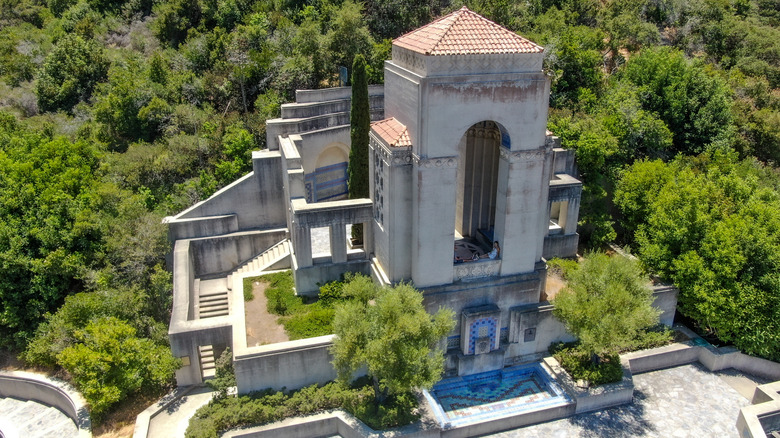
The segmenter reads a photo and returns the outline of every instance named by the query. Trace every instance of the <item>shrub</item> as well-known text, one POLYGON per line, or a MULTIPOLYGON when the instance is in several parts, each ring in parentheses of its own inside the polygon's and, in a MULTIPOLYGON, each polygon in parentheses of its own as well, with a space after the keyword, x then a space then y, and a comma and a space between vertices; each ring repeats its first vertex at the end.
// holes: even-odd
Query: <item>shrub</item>
POLYGON ((335 311, 332 307, 322 308, 316 305, 312 305, 316 307, 305 313, 296 313, 289 318, 283 321, 284 326, 287 333, 291 340, 308 338, 320 336, 328 335, 333 333, 333 322, 335 311))
POLYGON ((413 393, 400 393, 388 398, 385 403, 377 407, 372 396, 373 390, 368 379, 362 378, 351 387, 339 382, 331 382, 321 387, 312 385, 291 393, 275 392, 268 390, 237 397, 216 398, 197 411, 191 420, 185 435, 188 438, 215 438, 222 432, 229 429, 245 426, 269 423, 289 417, 311 414, 337 408, 342 408, 351 413, 371 427, 377 429, 384 429, 407 424, 419 418, 412 412, 418 403, 413 393))
POLYGON ((578 344, 574 343, 557 343, 549 346, 549 351, 553 356, 570 375, 575 380, 584 380, 589 382, 593 385, 597 385, 616 382, 621 380, 623 373, 618 354, 610 354, 603 356, 598 364, 591 361, 591 354, 580 349, 578 344))

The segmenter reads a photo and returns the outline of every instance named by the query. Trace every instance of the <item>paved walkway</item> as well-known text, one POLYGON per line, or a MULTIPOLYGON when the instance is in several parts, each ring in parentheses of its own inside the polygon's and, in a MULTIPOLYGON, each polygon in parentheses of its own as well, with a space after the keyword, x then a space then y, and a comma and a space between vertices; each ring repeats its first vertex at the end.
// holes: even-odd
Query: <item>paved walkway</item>
POLYGON ((78 436, 78 429, 75 424, 67 415, 55 408, 37 402, 12 398, 0 398, 0 435, 9 438, 69 438, 78 436))
POLYGON ((173 438, 184 437, 184 435, 190 419, 194 414, 196 410, 210 401, 213 395, 213 391, 208 386, 195 389, 187 394, 172 405, 152 418, 150 422, 147 437, 152 438, 173 438))
POLYGON ((492 438, 527 437, 561 438, 580 437, 592 438, 609 437, 738 437, 736 422, 740 408, 749 404, 748 400, 742 396, 725 380, 697 363, 683 366, 640 374, 633 376, 635 387, 633 404, 572 417, 491 435, 492 438))

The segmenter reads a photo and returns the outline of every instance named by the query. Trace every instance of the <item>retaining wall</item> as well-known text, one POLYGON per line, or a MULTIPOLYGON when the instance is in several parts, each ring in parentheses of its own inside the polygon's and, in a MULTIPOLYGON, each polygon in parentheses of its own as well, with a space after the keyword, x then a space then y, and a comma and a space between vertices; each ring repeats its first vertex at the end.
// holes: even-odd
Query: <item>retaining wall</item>
POLYGON ((39 374, 17 371, 1 371, 0 376, 0 397, 10 397, 25 400, 32 400, 56 408, 73 420, 78 429, 78 438, 92 438, 91 427, 91 420, 85 402, 79 393, 64 381, 55 380, 39 374))

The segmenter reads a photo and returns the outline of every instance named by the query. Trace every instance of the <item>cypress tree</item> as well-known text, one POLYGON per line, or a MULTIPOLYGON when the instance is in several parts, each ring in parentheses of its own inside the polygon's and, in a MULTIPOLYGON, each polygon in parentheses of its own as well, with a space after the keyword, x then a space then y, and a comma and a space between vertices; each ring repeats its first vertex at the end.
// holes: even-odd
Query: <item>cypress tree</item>
MULTIPOLYGON (((368 87, 365 59, 361 53, 354 57, 352 73, 352 90, 350 120, 351 127, 350 134, 351 144, 348 167, 348 190, 350 199, 369 198, 368 146, 369 142, 370 118, 368 87)), ((352 238, 359 242, 363 241, 363 230, 361 224, 353 224, 352 231, 352 238)))

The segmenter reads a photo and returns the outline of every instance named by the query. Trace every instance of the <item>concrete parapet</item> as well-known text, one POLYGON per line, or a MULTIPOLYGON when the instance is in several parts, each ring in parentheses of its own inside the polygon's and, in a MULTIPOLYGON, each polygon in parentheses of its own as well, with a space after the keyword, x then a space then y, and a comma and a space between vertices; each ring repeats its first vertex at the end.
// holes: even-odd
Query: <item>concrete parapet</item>
POLYGON ((573 234, 553 234, 545 236, 543 246, 543 257, 546 259, 550 259, 556 257, 571 257, 576 256, 579 240, 579 236, 578 232, 573 234))
POLYGON ((552 370, 557 379, 576 403, 575 414, 595 411, 632 402, 634 385, 631 370, 628 362, 621 359, 623 374, 621 381, 592 387, 579 387, 552 356, 543 359, 543 363, 552 370))
POLYGON ((224 233, 223 228, 228 225, 239 230, 271 228, 286 226, 286 221, 281 168, 280 164, 281 156, 278 152, 262 151, 253 153, 253 171, 218 191, 207 199, 196 204, 175 216, 165 219, 171 228, 170 236, 171 240, 183 238, 200 237, 224 233), (217 217, 235 215, 235 224, 213 219, 217 217), (186 219, 191 221, 184 223, 179 223, 186 219))
POLYGON ((167 223, 169 227, 168 231, 169 239, 174 242, 177 240, 229 233, 238 231, 238 220, 235 214, 224 215, 203 217, 176 219, 172 217, 168 217, 164 219, 164 223, 167 223))
POLYGON ((10 397, 23 400, 31 400, 55 407, 69 417, 76 424, 79 438, 92 438, 91 427, 91 420, 84 400, 80 394, 66 382, 49 378, 40 374, 17 371, 0 371, 0 397, 10 397))
POLYGON ((761 385, 756 388, 754 396, 752 400, 752 405, 743 407, 740 411, 736 425, 741 437, 748 438, 763 438, 772 432, 780 430, 780 380, 772 383, 761 385))
POLYGON ((329 348, 332 344, 333 335, 317 337, 237 350, 234 353, 234 364, 237 386, 239 394, 270 388, 275 390, 292 389, 298 389, 308 385, 327 382, 335 379, 337 375, 331 363, 332 359, 329 348))
MULTIPOLYGON (((334 88, 329 88, 309 90, 296 90, 296 103, 306 103, 319 102, 342 99, 351 99, 351 87, 332 87, 334 88)), ((369 95, 371 96, 384 94, 384 85, 369 85, 369 95)))

